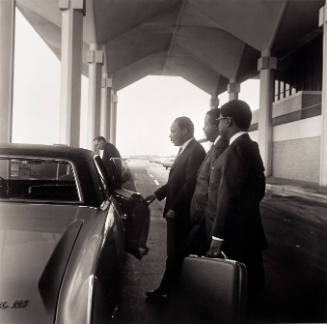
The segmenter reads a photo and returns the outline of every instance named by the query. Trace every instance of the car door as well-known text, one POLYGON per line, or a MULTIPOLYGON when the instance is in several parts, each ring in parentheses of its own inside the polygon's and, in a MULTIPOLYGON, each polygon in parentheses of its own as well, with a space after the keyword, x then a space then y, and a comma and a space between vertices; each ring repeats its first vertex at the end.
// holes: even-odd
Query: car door
POLYGON ((115 208, 120 215, 124 224, 125 232, 125 250, 140 260, 148 251, 146 244, 148 236, 150 223, 150 214, 149 207, 140 193, 122 188, 111 190, 106 181, 110 176, 107 175, 101 159, 99 156, 95 156, 95 161, 99 175, 107 193, 115 208))

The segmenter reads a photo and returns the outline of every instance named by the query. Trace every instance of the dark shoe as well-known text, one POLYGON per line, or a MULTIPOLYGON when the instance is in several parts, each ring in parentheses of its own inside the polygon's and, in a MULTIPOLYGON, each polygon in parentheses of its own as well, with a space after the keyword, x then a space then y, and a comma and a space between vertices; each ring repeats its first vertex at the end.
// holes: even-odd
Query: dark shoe
POLYGON ((147 299, 145 299, 149 302, 151 302, 156 303, 154 302, 162 303, 167 302, 169 298, 168 293, 159 289, 157 289, 155 290, 146 292, 147 299))

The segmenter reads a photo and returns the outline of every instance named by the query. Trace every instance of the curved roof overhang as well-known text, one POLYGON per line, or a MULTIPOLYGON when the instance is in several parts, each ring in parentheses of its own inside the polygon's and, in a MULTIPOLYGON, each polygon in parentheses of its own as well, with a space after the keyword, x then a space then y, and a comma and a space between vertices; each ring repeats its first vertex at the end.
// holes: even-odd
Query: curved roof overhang
MULTIPOLYGON (((106 47, 107 72, 113 79, 113 87, 118 90, 149 74, 181 76, 210 94, 215 95, 225 91, 229 80, 242 81, 257 74, 257 61, 262 50, 270 50, 273 55, 284 56, 322 32, 318 27, 319 8, 324 5, 325 0, 305 1, 295 1, 289 0, 281 1, 269 0, 265 1, 247 0, 154 0, 86 0, 86 12, 83 29, 83 71, 87 74, 86 52, 90 43, 97 43, 106 47)), ((61 18, 57 0, 16 0, 19 9, 56 55, 60 58, 61 18)))

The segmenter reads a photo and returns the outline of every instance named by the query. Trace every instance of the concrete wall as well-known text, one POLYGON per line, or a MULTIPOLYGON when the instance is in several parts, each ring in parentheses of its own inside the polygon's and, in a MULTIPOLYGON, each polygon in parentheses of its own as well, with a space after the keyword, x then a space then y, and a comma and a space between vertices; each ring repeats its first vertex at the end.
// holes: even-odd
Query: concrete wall
POLYGON ((305 181, 319 183, 320 155, 320 137, 310 137, 312 138, 299 139, 282 141, 273 143, 273 160, 272 164, 274 177, 305 181))
MULTIPOLYGON (((291 97, 283 100, 274 104, 273 111, 273 117, 276 119, 281 117, 290 116, 284 119, 282 124, 275 123, 273 130, 273 159, 272 164, 274 177, 305 181, 319 183, 320 160, 321 115, 314 116, 318 113, 317 108, 321 108, 321 92, 301 92, 291 97), (310 111, 314 113, 312 117, 302 114, 306 111, 310 111)), ((253 140, 258 141, 258 130, 250 131, 250 135, 253 140)), ((253 112, 253 122, 257 122, 257 112, 253 112)))
POLYGON ((304 119, 290 123, 276 126, 273 129, 273 176, 283 178, 313 182, 319 182, 320 160, 320 146, 321 124, 321 116, 317 116, 310 118, 304 119))

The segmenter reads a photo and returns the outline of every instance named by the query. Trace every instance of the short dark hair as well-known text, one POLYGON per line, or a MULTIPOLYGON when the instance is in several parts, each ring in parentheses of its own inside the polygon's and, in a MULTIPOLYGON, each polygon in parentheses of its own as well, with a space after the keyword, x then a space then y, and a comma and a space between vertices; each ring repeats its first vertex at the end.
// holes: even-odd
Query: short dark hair
POLYGON ((194 125, 190 118, 185 116, 180 117, 176 118, 174 122, 176 122, 182 130, 183 129, 187 129, 187 130, 193 137, 194 133, 194 125))
POLYGON ((220 109, 221 111, 221 116, 224 117, 232 117, 237 126, 242 130, 248 130, 251 124, 252 117, 252 113, 250 108, 248 104, 245 102, 241 100, 231 100, 223 105, 220 109))
POLYGON ((105 137, 101 136, 97 136, 92 140, 94 141, 98 141, 98 142, 102 141, 106 142, 106 141, 105 137))
POLYGON ((217 120, 220 116, 220 109, 218 108, 214 108, 210 110, 205 114, 208 116, 209 116, 212 122, 212 124, 218 125, 219 123, 219 121, 217 120))

